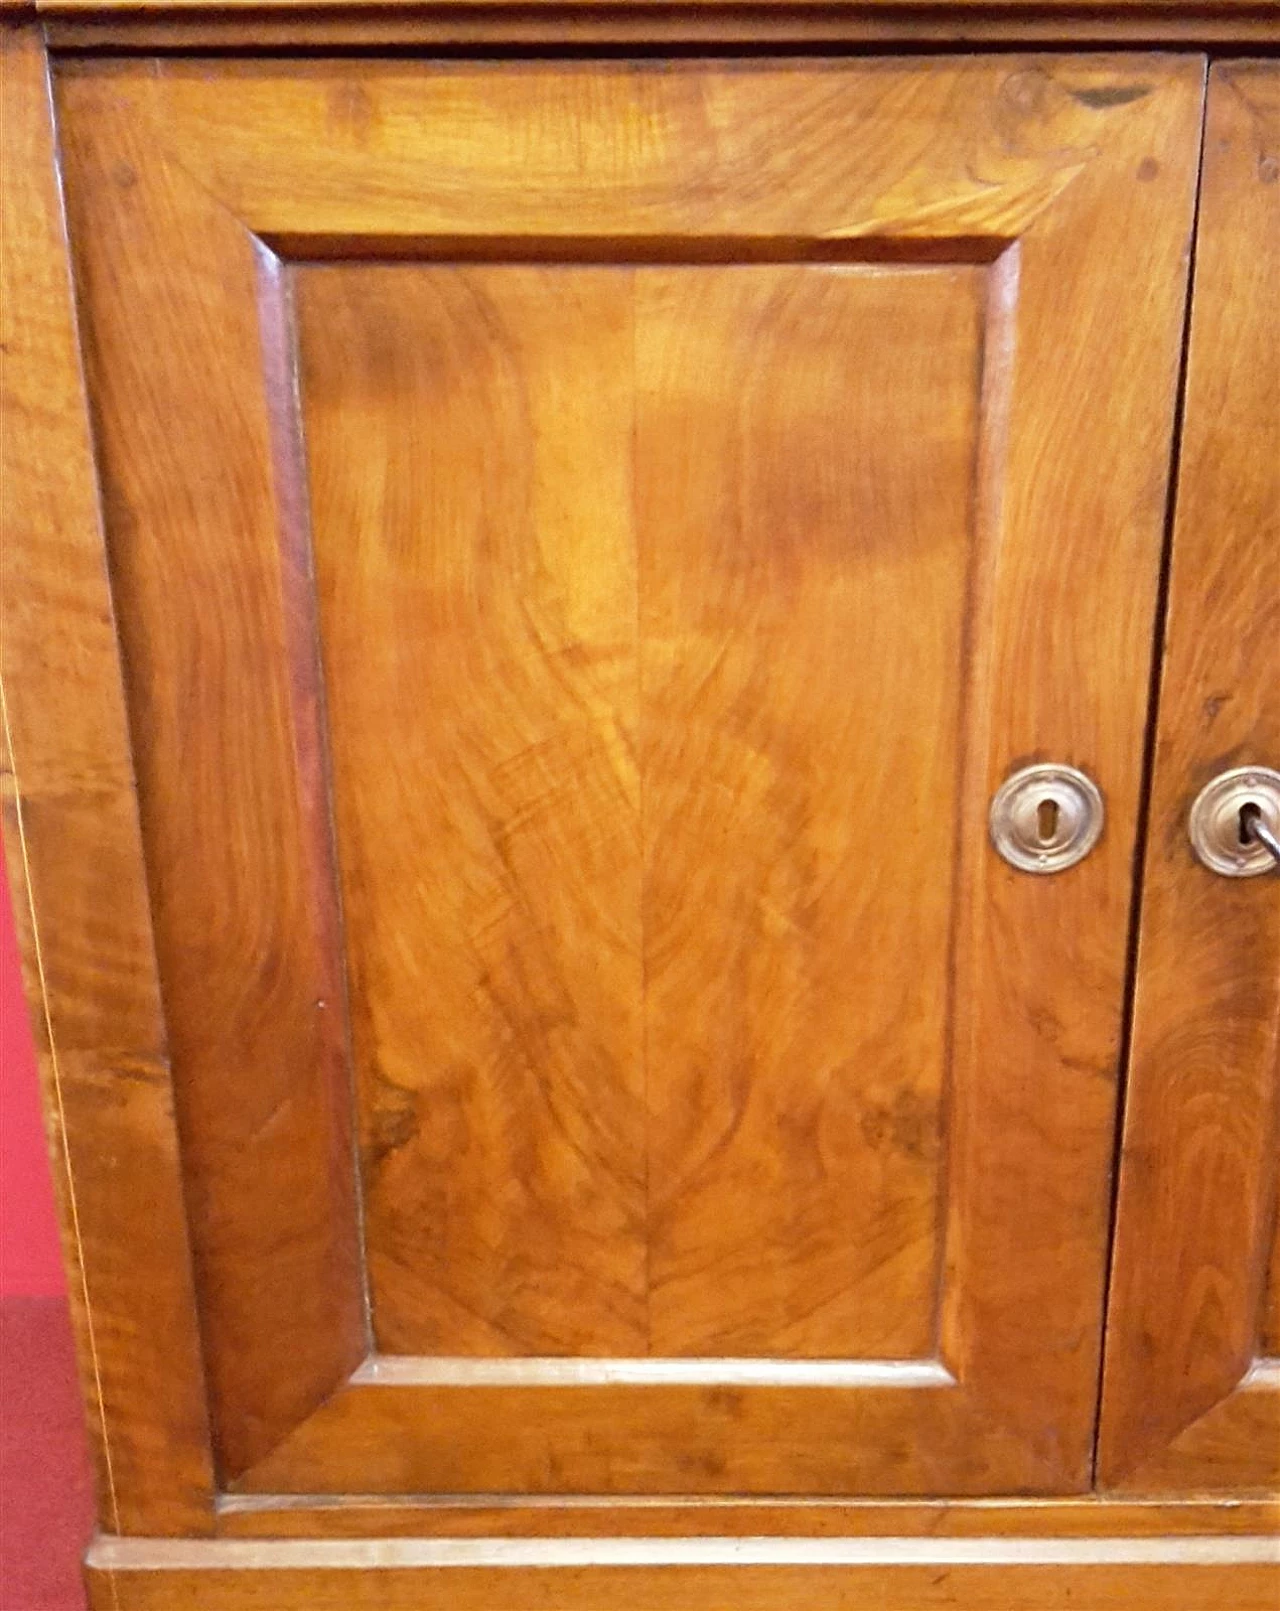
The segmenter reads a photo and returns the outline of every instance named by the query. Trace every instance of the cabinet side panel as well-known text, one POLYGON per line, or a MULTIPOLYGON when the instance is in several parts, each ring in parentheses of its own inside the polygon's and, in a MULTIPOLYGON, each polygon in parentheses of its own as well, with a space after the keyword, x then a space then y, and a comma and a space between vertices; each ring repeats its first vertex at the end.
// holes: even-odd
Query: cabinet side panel
MULTIPOLYGON (((1255 1386, 1239 1399, 1240 1426, 1232 1449, 1230 1397, 1263 1348, 1265 1275, 1274 1237, 1277 1037, 1280 1020, 1280 891, 1274 876, 1245 880, 1220 877, 1195 861, 1186 830, 1195 794, 1220 770, 1250 763, 1280 765, 1280 332, 1280 67, 1228 63, 1213 70, 1209 105, 1185 423, 1172 563, 1168 642, 1159 714, 1104 1389, 1101 1468, 1106 1480, 1157 1481, 1151 1462, 1193 1422, 1215 1409, 1213 1484, 1276 1482, 1280 1475, 1275 1393, 1255 1386)), ((1203 1487, 1210 1474, 1189 1457, 1164 1463, 1158 1482, 1203 1487)))
POLYGON ((164 1028, 157 985, 132 769, 73 315, 45 60, 35 28, 0 31, 5 226, 2 235, 3 417, 0 516, 4 537, 0 614, 0 674, 8 752, 3 771, 5 845, 37 1041, 103 1523, 123 1532, 159 1534, 211 1530, 210 1458, 164 1028))

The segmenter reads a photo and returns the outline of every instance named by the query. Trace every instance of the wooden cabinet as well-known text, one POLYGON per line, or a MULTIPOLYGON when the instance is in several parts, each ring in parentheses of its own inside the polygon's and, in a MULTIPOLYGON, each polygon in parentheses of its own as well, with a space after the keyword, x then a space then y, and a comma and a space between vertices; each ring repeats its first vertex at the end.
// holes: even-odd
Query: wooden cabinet
POLYGON ((5 847, 22 902, 102 1498, 89 1582, 101 1606, 653 1606, 831 1606, 1272 1605, 1277 1472, 1275 1184, 1280 877, 1221 879, 1194 860, 1185 821, 1195 791, 1229 764, 1278 765, 1280 74, 1183 50, 780 56, 421 57, 197 55, 145 32, 116 57, 79 53, 111 15, 66 21, 51 71, 32 27, 5 35, 7 173, 4 688, 10 764, 5 847), (1102 793, 1102 833, 1078 865, 1037 876, 1006 864, 988 834, 993 792, 1032 762, 1079 767, 1102 793))

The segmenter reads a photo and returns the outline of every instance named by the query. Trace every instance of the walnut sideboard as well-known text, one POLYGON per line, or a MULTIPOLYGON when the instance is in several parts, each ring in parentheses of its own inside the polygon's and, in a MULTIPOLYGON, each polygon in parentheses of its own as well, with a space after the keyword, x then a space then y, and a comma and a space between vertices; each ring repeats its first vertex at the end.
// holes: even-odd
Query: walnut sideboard
POLYGON ((42 1072, 99 1504, 86 1572, 94 1611, 1121 1611, 1275 1611, 1280 1601, 1280 1168, 1280 7, 1274 5, 574 2, 52 4, 3 8, 3 829, 42 1072))

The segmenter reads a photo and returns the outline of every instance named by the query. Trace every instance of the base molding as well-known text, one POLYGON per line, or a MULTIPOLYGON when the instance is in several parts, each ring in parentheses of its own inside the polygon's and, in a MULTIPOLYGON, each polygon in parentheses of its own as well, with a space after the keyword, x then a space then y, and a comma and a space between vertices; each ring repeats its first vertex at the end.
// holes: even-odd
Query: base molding
POLYGON ((507 1611, 536 1606, 539 1611, 721 1611, 791 1611, 801 1605, 825 1611, 1131 1611, 1274 1611, 1280 1600, 1280 1537, 1259 1535, 1122 1538, 749 1538, 201 1539, 97 1538, 86 1556, 87 1579, 93 1611, 344 1611, 507 1611))
POLYGON ((218 1498, 212 1534, 220 1538, 302 1539, 565 1538, 680 1538, 687 1537, 824 1538, 1077 1537, 1081 1538, 1280 1535, 1280 1496, 1122 1497, 1107 1495, 911 1499, 819 1497, 513 1495, 223 1494, 218 1498))

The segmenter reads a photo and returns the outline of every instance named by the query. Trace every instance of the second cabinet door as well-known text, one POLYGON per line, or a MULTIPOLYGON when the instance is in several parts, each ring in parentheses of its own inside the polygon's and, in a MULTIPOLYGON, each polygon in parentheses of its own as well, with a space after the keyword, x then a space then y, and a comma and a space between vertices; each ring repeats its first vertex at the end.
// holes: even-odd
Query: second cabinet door
POLYGON ((132 63, 65 68, 57 86, 66 182, 220 1481, 251 1492, 952 1493, 1080 1490, 1090 1478, 1133 850, 1202 94, 1198 58, 998 58, 917 63, 472 65, 132 63), (1085 862, 1050 877, 1013 871, 989 847, 987 803, 1004 776, 1034 760, 1083 767, 1106 797, 1106 831, 1085 862))
POLYGON ((1197 793, 1230 769, 1280 767, 1280 64, 1259 61, 1216 64, 1211 75, 1185 413, 1173 550, 1168 638, 1157 730, 1109 1328, 1099 1471, 1104 1484, 1146 1491, 1273 1490, 1280 1486, 1280 1215, 1277 1210, 1278 1039, 1280 1035, 1280 874, 1260 857, 1261 876, 1224 876, 1199 863, 1187 827, 1197 793))

